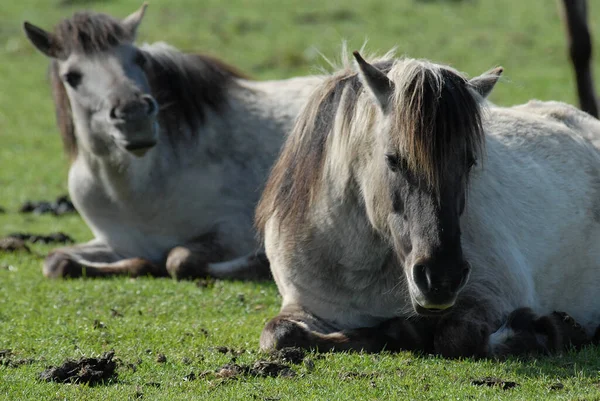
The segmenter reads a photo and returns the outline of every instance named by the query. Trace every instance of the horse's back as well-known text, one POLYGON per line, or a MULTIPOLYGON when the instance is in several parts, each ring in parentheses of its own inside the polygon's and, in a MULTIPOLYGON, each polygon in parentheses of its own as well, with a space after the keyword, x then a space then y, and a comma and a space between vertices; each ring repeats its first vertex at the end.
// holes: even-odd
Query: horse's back
POLYGON ((569 127, 577 134, 591 141, 596 148, 600 149, 600 121, 589 114, 580 110, 573 106, 561 102, 551 101, 544 101, 532 100, 527 103, 519 106, 515 106, 515 108, 529 113, 536 114, 561 123, 569 127))

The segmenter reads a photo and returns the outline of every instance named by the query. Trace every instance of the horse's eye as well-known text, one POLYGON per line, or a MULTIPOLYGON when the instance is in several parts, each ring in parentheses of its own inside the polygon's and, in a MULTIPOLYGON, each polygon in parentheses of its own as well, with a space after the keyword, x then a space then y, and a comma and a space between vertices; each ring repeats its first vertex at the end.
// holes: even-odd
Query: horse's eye
POLYGON ((142 51, 137 51, 135 56, 134 61, 138 66, 143 67, 144 67, 147 62, 147 58, 146 57, 142 51))
POLYGON ((385 157, 387 166, 391 171, 396 172, 400 169, 400 157, 396 154, 386 154, 385 157))
POLYGON ((64 79, 71 87, 75 89, 80 83, 82 78, 82 74, 76 71, 71 71, 64 74, 64 79))
POLYGON ((467 166, 469 170, 474 166, 478 165, 477 164, 477 159, 473 157, 470 157, 467 162, 467 166))

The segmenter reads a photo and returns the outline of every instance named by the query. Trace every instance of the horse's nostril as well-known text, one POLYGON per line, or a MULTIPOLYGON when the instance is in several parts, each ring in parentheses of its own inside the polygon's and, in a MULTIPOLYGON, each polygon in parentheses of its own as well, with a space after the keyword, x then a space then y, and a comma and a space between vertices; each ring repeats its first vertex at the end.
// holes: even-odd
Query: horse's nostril
POLYGON ((469 263, 467 262, 465 262, 461 274, 462 272, 459 283, 459 287, 464 285, 466 283, 470 276, 471 267, 469 263))
POLYGON ((413 268, 413 279, 417 287, 422 291, 428 291, 430 286, 428 274, 427 270, 427 266, 424 264, 415 264, 413 268))
POLYGON ((155 101, 152 97, 148 95, 145 95, 141 97, 146 104, 146 111, 148 115, 151 115, 155 113, 157 109, 157 106, 155 101))
POLYGON ((465 261, 464 264, 463 273, 464 275, 468 275, 470 273, 471 267, 470 263, 465 261))
POLYGON ((117 119, 116 111, 116 107, 112 107, 114 108, 111 108, 109 115, 111 119, 117 119))

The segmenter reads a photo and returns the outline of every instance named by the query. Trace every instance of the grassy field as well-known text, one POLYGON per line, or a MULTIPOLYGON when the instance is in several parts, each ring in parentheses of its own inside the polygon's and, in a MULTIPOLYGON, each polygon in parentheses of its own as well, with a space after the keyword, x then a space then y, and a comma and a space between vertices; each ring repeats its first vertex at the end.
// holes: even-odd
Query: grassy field
MULTIPOLYGON (((265 357, 257 352, 258 337, 265 322, 277 313, 280 301, 274 284, 215 282, 206 286, 163 279, 127 279, 48 281, 41 276, 41 261, 51 246, 35 245, 32 253, 0 254, 0 350, 11 349, 11 354, 0 352, 0 399, 101 399, 227 399, 262 400, 361 399, 378 400, 401 399, 600 399, 600 349, 590 348, 577 353, 535 360, 485 361, 450 361, 407 353, 395 355, 336 354, 308 355, 302 364, 293 366, 295 377, 254 377, 222 378, 212 372, 234 359, 244 365, 265 357), (40 382, 37 375, 49 365, 58 365, 68 358, 99 355, 112 349, 119 360, 117 380, 95 387, 40 382), (505 386, 476 386, 472 382, 490 376, 506 380, 505 386), (233 351, 224 353, 218 346, 229 346, 233 351)), ((566 55, 563 31, 555 4, 547 0, 437 0, 289 1, 265 0, 153 0, 140 31, 139 41, 163 40, 186 50, 207 52, 225 59, 260 80, 314 73, 325 65, 318 52, 335 59, 345 38, 353 50, 369 39, 368 50, 383 52, 396 45, 400 53, 447 63, 473 76, 499 64, 505 66, 505 77, 491 98, 498 104, 508 105, 534 98, 575 102, 574 83, 566 55)), ((18 214, 19 205, 26 200, 52 199, 66 192, 67 159, 62 154, 46 77, 47 62, 25 39, 21 26, 24 19, 47 28, 79 8, 90 8, 123 17, 140 5, 139 1, 25 0, 0 2, 0 205, 7 213, 0 213, 0 237, 16 231, 40 233, 64 231, 79 241, 91 239, 91 233, 77 215, 55 217, 18 214)), ((590 3, 593 28, 600 33, 600 6, 590 3)), ((600 36, 594 50, 600 55, 600 36)), ((600 64, 596 63, 596 76, 600 77, 600 64)))

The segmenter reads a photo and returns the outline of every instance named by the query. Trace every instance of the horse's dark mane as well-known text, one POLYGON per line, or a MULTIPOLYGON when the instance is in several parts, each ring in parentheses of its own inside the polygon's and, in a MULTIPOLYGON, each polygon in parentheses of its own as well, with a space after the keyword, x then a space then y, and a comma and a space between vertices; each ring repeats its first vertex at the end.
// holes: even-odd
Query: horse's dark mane
POLYGON ((234 84, 234 78, 244 78, 245 76, 234 68, 219 60, 206 55, 182 53, 172 48, 155 51, 150 47, 148 51, 143 51, 147 58, 147 62, 144 68, 149 81, 152 93, 160 107, 159 120, 162 131, 169 134, 169 138, 176 139, 177 134, 182 132, 182 125, 187 125, 193 135, 198 133, 206 118, 206 114, 209 109, 218 112, 226 105, 229 87, 234 84))
MULTIPOLYGON (((392 116, 393 122, 390 134, 391 144, 406 161, 409 168, 435 190, 439 191, 445 176, 459 157, 476 157, 480 154, 484 139, 479 102, 470 91, 468 81, 453 70, 442 68, 416 60, 386 60, 373 65, 391 75, 396 87, 392 116), (410 63, 409 68, 398 68, 395 63, 410 63)), ((280 224, 292 230, 306 215, 318 191, 326 157, 326 144, 329 136, 334 130, 336 115, 341 115, 347 128, 356 111, 357 103, 363 85, 355 72, 347 70, 328 79, 313 95, 302 112, 271 173, 257 209, 256 225, 260 233, 264 233, 265 225, 269 218, 276 212, 280 224)))
POLYGON ((131 42, 134 38, 130 37, 130 32, 124 28, 120 21, 106 14, 85 11, 75 13, 72 18, 61 21, 55 28, 54 33, 57 42, 51 45, 64 57, 74 52, 88 54, 92 54, 108 50, 122 43, 131 42))
MULTIPOLYGON (((197 133, 204 122, 208 109, 219 111, 226 103, 228 86, 232 84, 235 78, 245 77, 233 67, 207 55, 187 54, 165 45, 145 46, 140 52, 147 59, 144 67, 152 92, 159 105, 159 122, 162 132, 167 134, 174 140, 187 129, 192 135, 197 133)), ((133 41, 127 35, 119 21, 107 15, 89 12, 76 13, 72 19, 63 20, 54 31, 59 43, 55 44, 65 51, 65 57, 73 51, 82 52, 89 55, 99 52, 108 51, 115 46, 133 41)), ((58 126, 61 132, 65 151, 73 161, 77 153, 77 146, 70 106, 66 91, 58 72, 58 61, 52 61, 50 67, 50 76, 58 126)))

